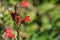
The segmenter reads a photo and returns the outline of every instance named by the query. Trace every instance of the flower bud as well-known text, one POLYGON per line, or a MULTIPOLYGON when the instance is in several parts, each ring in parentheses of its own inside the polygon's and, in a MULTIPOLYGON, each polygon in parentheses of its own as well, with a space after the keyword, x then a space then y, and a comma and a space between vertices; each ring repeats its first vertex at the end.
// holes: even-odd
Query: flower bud
POLYGON ((26 16, 22 21, 22 23, 24 23, 30 21, 30 16, 26 16))
POLYGON ((26 1, 24 1, 21 3, 21 7, 24 8, 28 6, 30 4, 26 1))
POLYGON ((20 22, 20 16, 18 14, 16 17, 16 23, 19 24, 20 22))
POLYGON ((15 13, 14 12, 10 12, 10 16, 11 15, 13 21, 14 21, 15 15, 15 13))

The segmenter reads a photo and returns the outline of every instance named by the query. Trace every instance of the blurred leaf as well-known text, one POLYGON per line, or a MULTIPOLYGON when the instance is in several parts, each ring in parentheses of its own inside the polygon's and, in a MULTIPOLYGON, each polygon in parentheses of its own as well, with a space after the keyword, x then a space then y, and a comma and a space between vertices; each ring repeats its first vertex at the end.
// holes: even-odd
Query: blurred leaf
POLYGON ((38 34, 33 34, 33 36, 31 40, 38 40, 37 35, 38 34))
POLYGON ((52 28, 52 25, 50 24, 43 24, 42 28, 43 27, 44 29, 48 29, 47 30, 52 28))
POLYGON ((27 26, 26 31, 30 33, 33 33, 35 31, 37 31, 35 30, 39 27, 38 26, 35 22, 34 24, 32 24, 29 26, 27 26))
POLYGON ((42 23, 49 23, 49 20, 47 16, 43 16, 41 19, 42 23))
POLYGON ((16 3, 16 1, 14 0, 10 0, 10 4, 15 5, 16 3))
POLYGON ((51 0, 51 3, 57 3, 55 2, 59 0, 51 0))
POLYGON ((60 11, 60 6, 57 6, 57 7, 54 11, 50 12, 50 15, 53 16, 54 21, 56 21, 59 17, 60 19, 60 13, 59 9, 60 11))
POLYGON ((60 26, 60 21, 56 22, 56 24, 59 28, 60 26))
POLYGON ((44 12, 46 12, 51 9, 52 9, 54 5, 50 3, 45 3, 41 5, 40 4, 39 9, 42 10, 44 12))

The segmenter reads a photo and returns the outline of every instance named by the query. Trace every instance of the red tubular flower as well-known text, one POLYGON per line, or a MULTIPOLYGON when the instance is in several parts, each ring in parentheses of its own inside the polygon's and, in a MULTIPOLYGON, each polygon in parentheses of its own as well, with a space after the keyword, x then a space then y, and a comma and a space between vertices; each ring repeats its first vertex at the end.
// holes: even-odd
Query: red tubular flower
POLYGON ((26 16, 22 21, 22 23, 24 23, 30 21, 30 16, 26 16))
POLYGON ((21 5, 21 7, 25 8, 26 7, 30 4, 26 1, 23 1, 21 5))
POLYGON ((10 14, 12 18, 13 21, 15 17, 15 16, 14 12, 10 12, 10 14))
POLYGON ((20 22, 20 16, 18 14, 16 17, 16 23, 19 24, 20 22))

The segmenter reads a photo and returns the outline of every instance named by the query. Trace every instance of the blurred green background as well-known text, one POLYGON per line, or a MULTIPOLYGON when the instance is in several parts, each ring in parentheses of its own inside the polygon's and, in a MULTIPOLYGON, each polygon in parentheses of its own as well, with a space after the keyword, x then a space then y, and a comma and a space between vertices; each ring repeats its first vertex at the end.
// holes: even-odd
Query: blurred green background
MULTIPOLYGON (((30 19, 31 21, 27 23, 23 24, 21 24, 20 33, 21 38, 24 38, 25 36, 25 40, 60 40, 60 0, 27 0, 30 4, 30 6, 26 8, 22 9, 21 8, 22 15, 20 16, 24 17, 25 15, 26 14, 30 16, 30 19), (31 5, 32 5, 32 6, 31 7, 31 5), (26 12, 26 13, 25 14, 25 12, 26 12)), ((12 33, 14 33, 16 37, 15 31, 14 22, 13 22, 11 17, 9 11, 10 10, 14 11, 14 8, 13 8, 15 4, 19 2, 20 3, 24 0, 0 0, 0 40, 2 40, 3 37, 2 37, 5 31, 4 30, 6 27, 10 27, 12 29, 12 33)))

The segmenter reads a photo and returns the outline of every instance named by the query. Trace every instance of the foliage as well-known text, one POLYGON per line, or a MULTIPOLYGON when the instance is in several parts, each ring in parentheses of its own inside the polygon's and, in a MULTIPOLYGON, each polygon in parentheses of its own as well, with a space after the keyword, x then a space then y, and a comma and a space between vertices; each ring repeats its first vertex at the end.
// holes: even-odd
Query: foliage
MULTIPOLYGON (((24 24, 21 24, 21 27, 20 27, 20 36, 21 36, 21 40, 23 39, 24 36, 26 38, 26 40, 60 40, 60 0, 27 0, 31 5, 29 5, 29 7, 26 8, 24 10, 23 8, 21 9, 22 15, 21 14, 22 18, 23 18, 26 14, 30 16, 30 18, 31 19, 30 22, 24 24), (37 12, 39 10, 39 12, 37 12), (42 11, 42 13, 40 11, 42 11), (24 12, 26 12, 25 14, 24 12), (35 9, 38 9, 38 10, 35 9), (33 5, 31 6, 31 5, 33 5), (32 7, 32 6, 34 6, 32 7), (39 12, 40 12, 40 13, 39 12)), ((15 33, 15 37, 17 34, 15 33, 15 29, 16 27, 15 28, 13 24, 15 23, 13 22, 9 12, 9 10, 11 10, 14 11, 14 9, 13 6, 18 2, 20 3, 22 0, 1 0, 0 4, 2 5, 0 6, 0 40, 2 40, 3 37, 3 35, 5 31, 4 30, 6 27, 10 27, 10 28, 14 29, 14 30, 12 30, 12 33, 15 33)))

